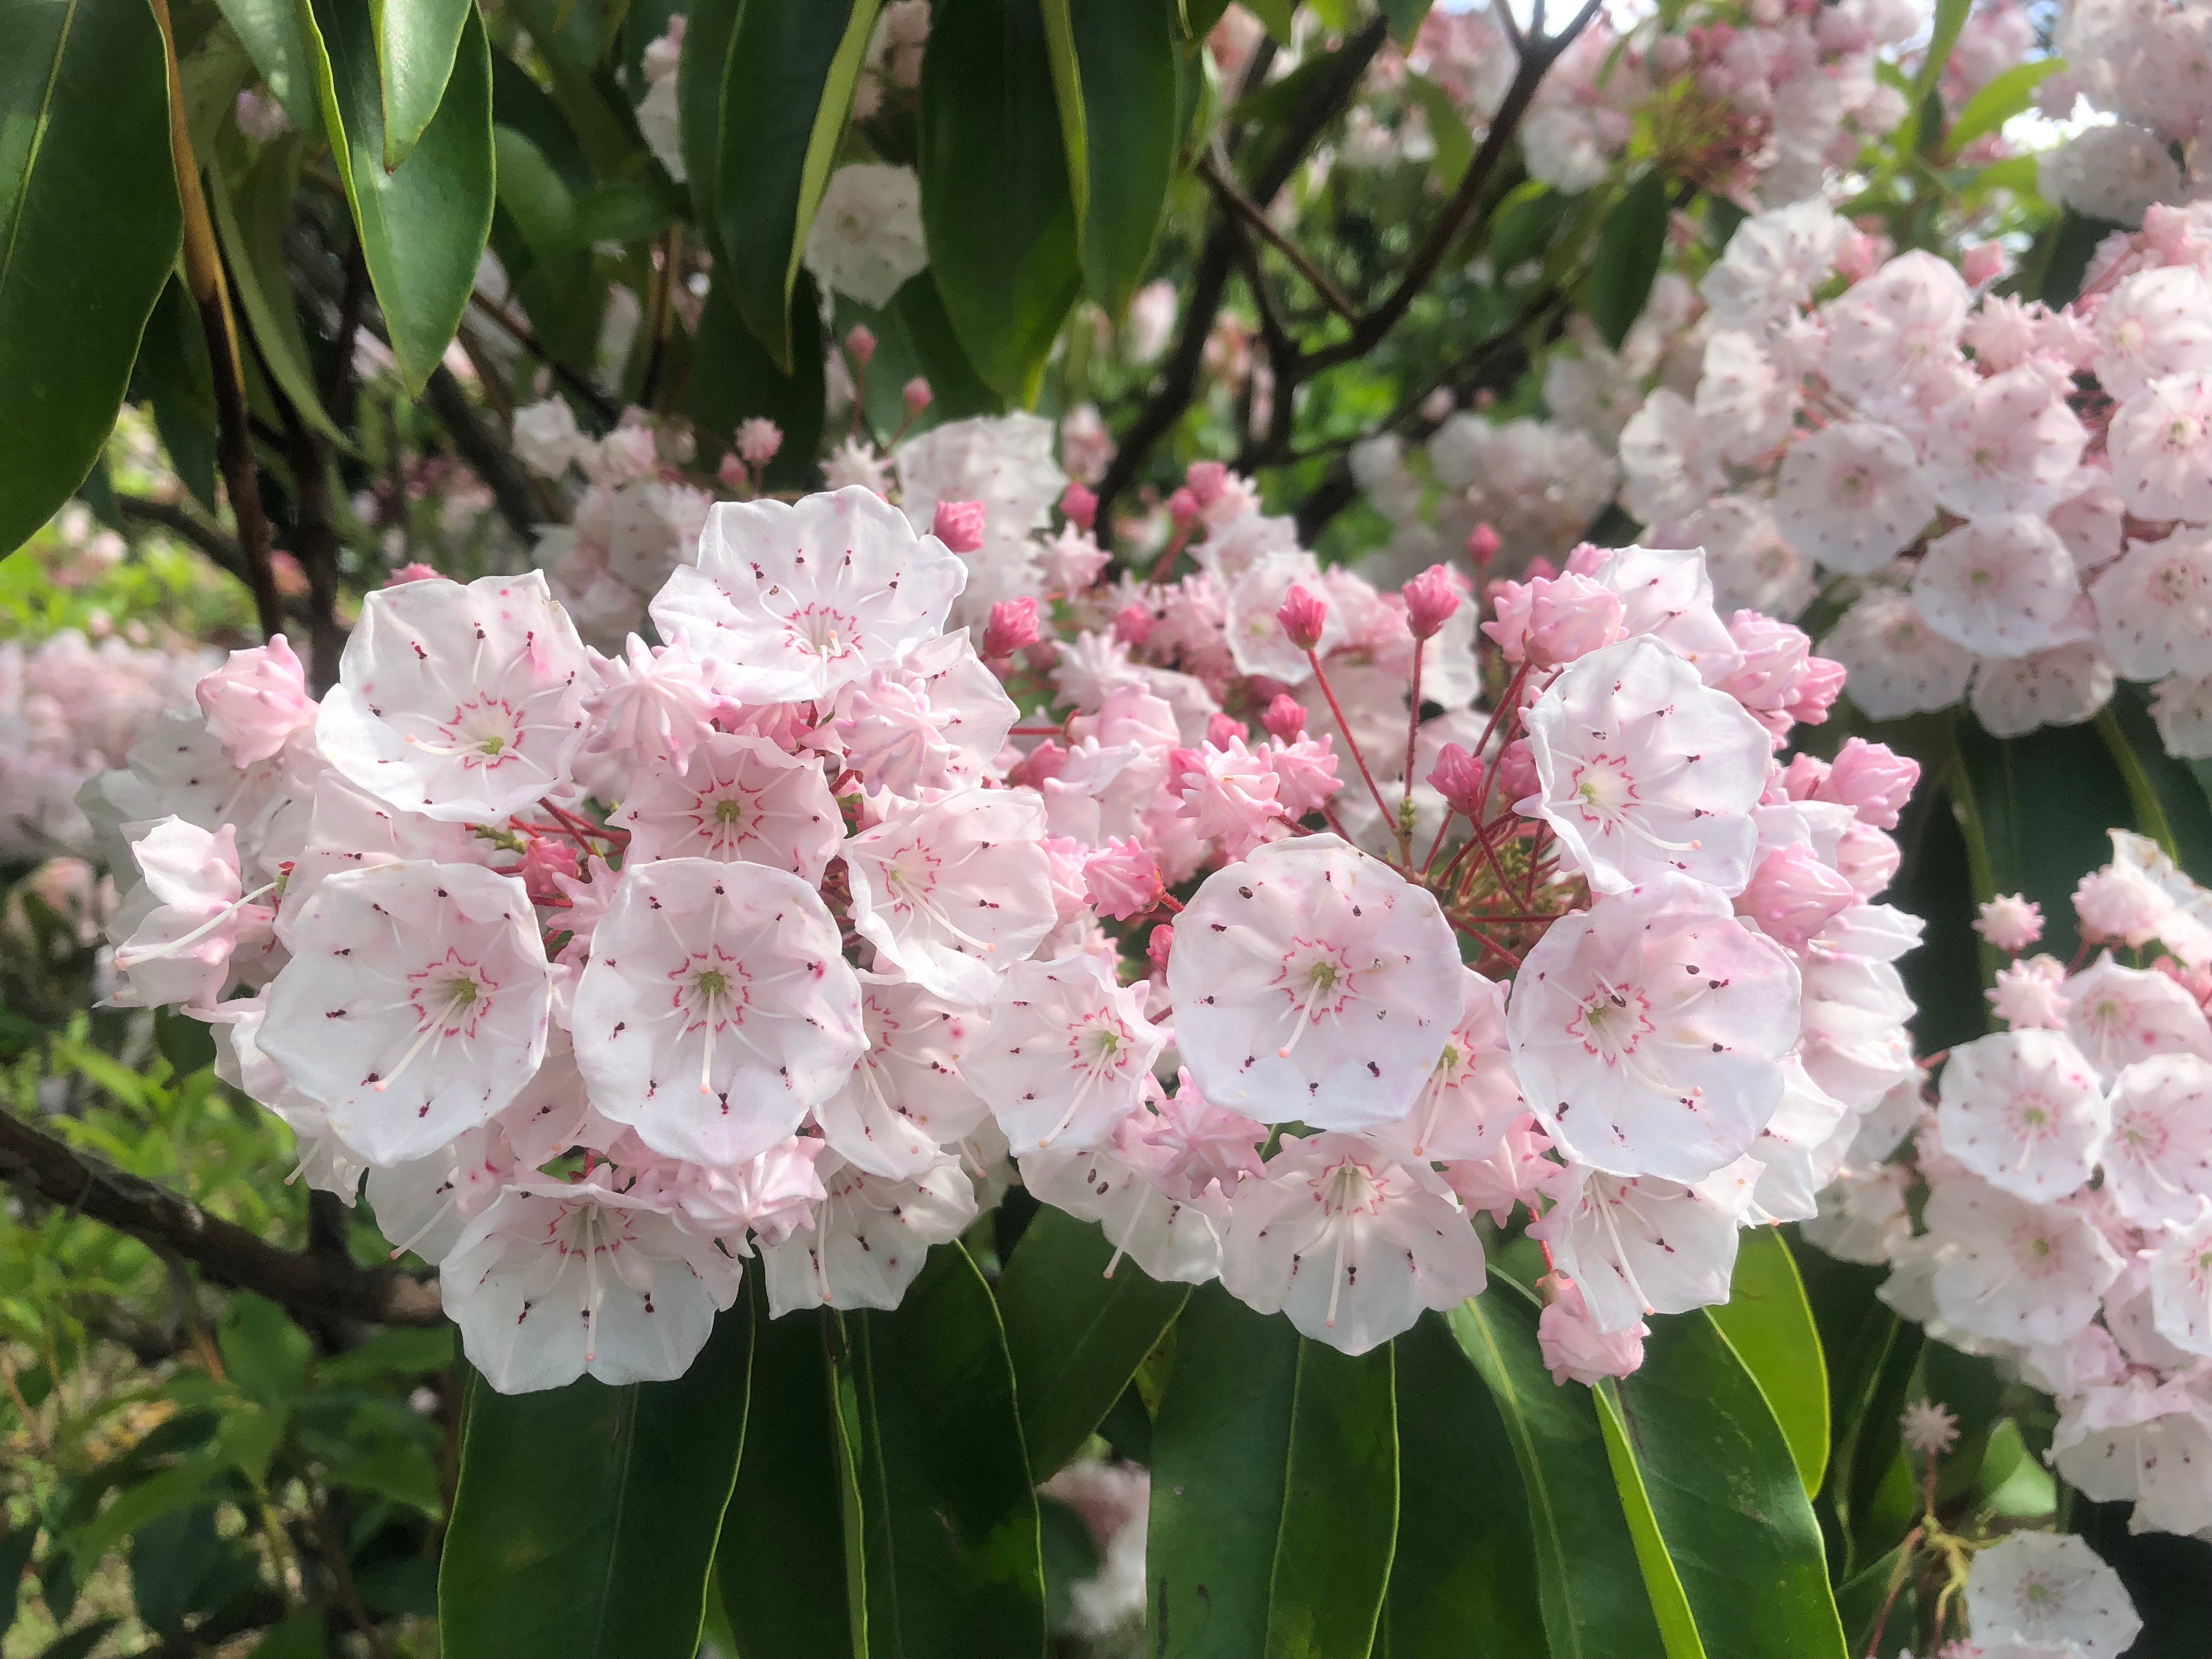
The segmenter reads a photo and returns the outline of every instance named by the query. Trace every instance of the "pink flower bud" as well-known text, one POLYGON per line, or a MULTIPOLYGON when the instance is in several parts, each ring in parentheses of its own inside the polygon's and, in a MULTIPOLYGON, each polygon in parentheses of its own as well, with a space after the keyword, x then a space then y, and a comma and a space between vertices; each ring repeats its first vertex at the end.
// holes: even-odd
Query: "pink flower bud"
POLYGON ((847 336, 845 341, 846 350, 855 364, 864 368, 872 361, 877 348, 877 338, 865 325, 855 325, 847 336))
POLYGON ((2045 926, 2039 905, 2016 894, 1998 896, 1981 906, 1973 927, 1990 945, 2015 955, 2040 940, 2045 926))
POLYGON ((2073 898, 2083 937, 2092 941, 2117 940, 2134 946, 2148 943, 2172 915, 2176 902, 2142 872, 2115 865, 2091 872, 2078 882, 2073 898))
POLYGON ((917 375, 906 383, 902 392, 903 404, 909 416, 918 416, 933 403, 933 391, 927 379, 917 375))
POLYGON ((1540 787, 1538 773, 1526 738, 1517 738, 1507 744, 1498 756, 1496 772, 1498 792, 1503 800, 1516 805, 1539 792, 1540 787))
POLYGON ((1166 504, 1172 522, 1178 530, 1185 529, 1195 520, 1201 509, 1195 496, 1188 487, 1181 487, 1172 493, 1166 504))
POLYGON ((984 635, 982 655, 990 659, 1004 659, 1036 643, 1039 637, 1037 600, 1032 596, 995 602, 991 610, 984 635))
POLYGON ((1485 631, 1499 644, 1510 661, 1527 661, 1540 668, 1559 666, 1624 638, 1622 603, 1617 593, 1586 577, 1570 574, 1555 577, 1537 577, 1524 585, 1503 585, 1496 603, 1497 620, 1485 625, 1485 631))
POLYGON ((1285 744, 1295 743, 1304 734, 1307 721, 1306 711, 1302 705, 1286 693, 1278 693, 1271 701, 1262 716, 1262 725, 1271 734, 1285 744))
POLYGON ((1994 988, 1984 994, 1998 1018, 2013 1029, 2063 1029, 2071 1000, 2063 994, 2064 967, 2054 957, 2045 955, 2017 961, 1997 971, 1994 988))
POLYGON ((716 477, 724 488, 734 491, 748 489, 750 484, 750 469, 738 453, 732 451, 725 453, 718 465, 716 477))
POLYGON ((977 551, 982 545, 985 524, 985 507, 980 501, 939 501, 935 508, 932 533, 955 554, 977 551))
POLYGON ((1223 495, 1227 485, 1228 470, 1225 465, 1213 461, 1193 462, 1186 471, 1186 485, 1201 510, 1223 495))
POLYGON ((1079 483, 1071 483, 1062 495, 1059 505, 1064 518, 1079 531, 1089 532, 1095 522, 1099 501, 1095 493, 1079 483))
POLYGON ((276 756, 295 732, 313 726, 319 707, 306 688, 303 667, 283 633, 271 635, 264 646, 232 652, 224 665, 200 678, 194 690, 210 734, 218 741, 236 767, 246 767, 276 756))
POLYGON ((1084 870, 1085 888, 1091 904, 1101 914, 1116 921, 1127 921, 1154 907, 1163 889, 1159 870, 1152 854, 1133 837, 1123 840, 1110 838, 1085 860, 1084 870))
POLYGON ((557 875, 575 881, 580 874, 576 849, 568 842, 549 836, 532 836, 526 844, 522 864, 511 872, 521 877, 532 903, 550 905, 563 902, 568 896, 553 878, 557 875))
MULTIPOLYGON (((1610 550, 1586 540, 1577 544, 1569 554, 1565 568, 1568 574, 1594 577, 1609 559, 1610 550)), ((1536 568, 1538 561, 1532 561, 1528 574, 1532 580, 1538 573, 1547 576, 1559 574, 1548 568, 1539 572, 1536 568)))
POLYGON ((775 421, 763 417, 752 417, 740 424, 735 435, 737 453, 747 463, 755 467, 764 465, 780 452, 783 441, 783 431, 775 421))
POLYGON ((1416 640, 1433 637, 1460 609, 1462 600, 1462 590, 1449 571, 1443 566, 1437 563, 1404 584, 1401 592, 1406 605, 1408 627, 1416 640))
POLYGON ((1188 778, 1194 775, 1203 776, 1205 770, 1205 757, 1201 750, 1177 745, 1169 750, 1166 773, 1163 787, 1168 795, 1180 797, 1188 778))
POLYGON ((1502 544, 1498 532, 1487 521, 1476 524, 1468 538, 1466 550, 1479 569, 1486 566, 1497 555, 1502 544))
POLYGON ((1918 780, 1921 768, 1916 760, 1895 753, 1886 745, 1854 738, 1848 740, 1814 793, 1814 799, 1851 806, 1861 821, 1883 830, 1895 828, 1900 811, 1918 780))
POLYGON ((1208 717, 1206 742, 1216 747, 1226 749, 1231 739, 1249 739, 1249 729, 1248 726, 1218 710, 1208 717))
POLYGON ((1064 770, 1069 760, 1069 750, 1054 739, 1048 738, 1020 762, 1008 770, 1007 780, 1010 784, 1039 789, 1044 782, 1059 776, 1064 770))
POLYGON ((1812 937, 1838 915, 1858 902, 1859 894, 1849 880, 1821 862, 1811 847, 1794 842, 1768 855, 1759 865, 1744 891, 1735 901, 1737 913, 1753 917, 1767 935, 1792 951, 1802 951, 1812 937))
POLYGON ((1817 656, 1808 656, 1782 711, 1794 721, 1809 725, 1824 724, 1833 704, 1843 690, 1848 672, 1841 663, 1817 656))
POLYGON ((1487 768, 1482 759, 1456 743, 1446 743, 1442 748, 1426 781, 1442 794, 1453 811, 1473 819, 1480 809, 1487 768))
POLYGON ((1172 924, 1162 923, 1153 928, 1147 939, 1147 957, 1156 978, 1164 979, 1173 945, 1174 930, 1172 924))
POLYGON ((1979 243, 1965 250, 1960 261, 1961 274, 1969 286, 1979 288, 2004 276, 2010 266, 2009 256, 2000 242, 1990 240, 1979 243))
POLYGON ((1116 612, 1113 619, 1113 631, 1116 639, 1133 648, 1141 647, 1152 631, 1158 621, 1149 608, 1133 601, 1116 612))
POLYGON ((1769 802, 1784 799, 1795 801, 1814 799, 1820 786, 1828 775, 1830 768, 1827 763, 1814 756, 1801 754, 1796 756, 1770 781, 1769 802), (1774 793, 1775 786, 1779 786, 1780 794, 1774 793))
POLYGON ((441 574, 434 567, 420 562, 413 562, 394 569, 387 577, 382 586, 389 587, 421 580, 439 579, 441 574))
POLYGON ((1592 1386, 1605 1378, 1628 1376, 1641 1366, 1648 1327, 1641 1322, 1620 1333, 1599 1332, 1578 1286, 1562 1273, 1547 1274, 1538 1284, 1553 1297, 1540 1316, 1539 1340, 1542 1363, 1550 1370, 1555 1386, 1571 1381, 1592 1386))
POLYGON ((1343 787, 1333 745, 1334 733, 1316 740, 1301 738, 1268 746, 1261 751, 1276 779, 1276 798, 1285 816, 1296 821, 1321 808, 1343 787))
POLYGON ((1276 613, 1278 622, 1293 645, 1309 653, 1319 646, 1328 616, 1323 600, 1302 585, 1293 585, 1276 613))

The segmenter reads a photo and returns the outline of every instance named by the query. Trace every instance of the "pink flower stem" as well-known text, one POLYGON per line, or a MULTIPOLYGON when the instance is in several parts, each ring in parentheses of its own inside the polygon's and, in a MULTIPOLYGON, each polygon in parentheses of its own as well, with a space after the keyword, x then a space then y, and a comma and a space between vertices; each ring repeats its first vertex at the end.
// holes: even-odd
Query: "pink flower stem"
POLYGON ((1305 653, 1337 725, 1382 818, 1401 846, 1401 857, 1409 863, 1411 854, 1404 850, 1405 835, 1397 826, 1391 809, 1385 802, 1314 649, 1308 648, 1305 653))
POLYGON ((1405 769, 1405 802, 1410 802, 1415 782, 1415 756, 1420 721, 1420 696, 1425 639, 1416 638, 1414 641, 1409 716, 1405 769))
POLYGON ((1009 736, 1029 737, 1057 738, 1065 735, 1065 728, 1060 726, 1016 726, 1010 729, 1009 736))
POLYGON ((1192 536, 1198 520, 1194 518, 1190 522, 1171 534, 1169 543, 1151 572, 1147 580, 1156 585, 1163 582, 1192 536))

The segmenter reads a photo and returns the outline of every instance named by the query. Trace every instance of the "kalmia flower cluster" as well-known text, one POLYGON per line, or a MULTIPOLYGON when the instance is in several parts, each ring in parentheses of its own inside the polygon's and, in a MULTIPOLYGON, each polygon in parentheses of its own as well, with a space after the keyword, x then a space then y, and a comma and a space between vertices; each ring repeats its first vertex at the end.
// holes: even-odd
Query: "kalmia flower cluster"
POLYGON ((1871 1120, 1808 1235, 1835 1255, 1893 1267, 1881 1295, 1942 1340, 1969 1352, 1993 1355, 2062 1407, 2051 1455, 2061 1475, 2096 1501, 2134 1501, 2134 1529, 2196 1533, 2212 1526, 2212 895, 2179 873, 2154 842, 2116 829, 2113 862, 2082 878, 2073 897, 2083 945, 2071 964, 2033 951, 2044 923, 2037 906, 2009 896, 1984 905, 1977 928, 2009 961, 1988 996, 2005 1030, 1954 1048, 1943 1058, 1932 1104, 1912 1090, 1871 1120))
POLYGON ((1851 601, 1820 647, 1850 670, 1853 702, 1879 720, 1968 702, 1984 726, 1999 736, 2090 719, 2111 697, 2117 678, 2154 683, 2153 709, 2168 750, 2184 757, 2212 755, 2212 219, 2204 209, 2153 209, 2142 232, 2101 248, 2081 298, 2059 312, 1973 289, 2002 273, 1997 249, 1969 253, 1966 274, 1924 251, 1891 258, 1816 200, 1747 220, 1704 279, 1703 362, 1692 388, 1661 384, 1621 432, 1626 502, 1659 542, 1707 547, 1719 587, 1775 614, 1795 615, 1819 590, 1851 601))
POLYGON ((369 595, 331 690, 317 703, 283 641, 236 654, 89 793, 141 874, 112 927, 119 1003, 175 1005, 216 1027, 224 1075, 293 1127, 309 1180, 369 1202, 393 1245, 434 1261, 473 1360, 502 1389, 680 1373, 757 1254, 773 1308, 895 1306, 932 1244, 956 1237, 1016 1172, 1037 1198, 1101 1223, 1122 1260, 1161 1279, 1207 1280, 1346 1351, 1362 1351, 1485 1286, 1481 1215, 1530 1218, 1553 1263, 1544 1344, 1562 1377, 1632 1369, 1646 1316, 1725 1300, 1741 1225, 1805 1217, 1868 1113, 1912 1074, 1894 969, 1918 926, 1875 900, 1898 866, 1891 827, 1917 769, 1861 742, 1830 764, 1775 757, 1796 723, 1824 719, 1843 676, 1786 623, 1717 611, 1698 551, 1578 548, 1563 574, 1473 594, 1441 565, 1390 592, 1315 560, 1225 468, 1194 465, 1149 569, 1107 579, 1087 490, 1060 487, 1046 423, 1019 416, 939 427, 884 460, 883 487, 714 504, 619 653, 589 648, 541 575, 407 581, 369 595))

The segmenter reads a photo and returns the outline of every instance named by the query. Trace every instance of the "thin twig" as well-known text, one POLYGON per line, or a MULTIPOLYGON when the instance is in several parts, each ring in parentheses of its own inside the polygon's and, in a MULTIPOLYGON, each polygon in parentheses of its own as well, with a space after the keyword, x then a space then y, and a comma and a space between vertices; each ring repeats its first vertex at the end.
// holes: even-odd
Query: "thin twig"
POLYGON ((1244 191, 1228 170, 1210 149, 1201 152, 1194 170, 1233 215, 1278 251, 1336 313, 1348 321, 1358 324, 1360 314, 1357 307, 1312 258, 1273 223, 1266 213, 1244 191))
POLYGON ((264 1296, 311 1323, 337 1316, 387 1325, 436 1326, 444 1319, 437 1287, 393 1271, 364 1269, 275 1246, 245 1228, 212 1215, 187 1198, 150 1181, 120 1171, 11 1112, 0 1109, 0 1181, 191 1261, 210 1279, 264 1296))
POLYGON ((611 426, 619 419, 620 408, 584 375, 551 354, 527 324, 479 290, 471 290, 471 301, 507 331, 530 355, 538 359, 605 423, 611 426))
POLYGON ((538 528, 556 516, 547 511, 532 483, 509 450, 497 440, 480 420, 457 379, 442 365, 433 371, 426 387, 427 398, 456 448, 484 481, 505 523, 526 543, 534 542, 538 528))

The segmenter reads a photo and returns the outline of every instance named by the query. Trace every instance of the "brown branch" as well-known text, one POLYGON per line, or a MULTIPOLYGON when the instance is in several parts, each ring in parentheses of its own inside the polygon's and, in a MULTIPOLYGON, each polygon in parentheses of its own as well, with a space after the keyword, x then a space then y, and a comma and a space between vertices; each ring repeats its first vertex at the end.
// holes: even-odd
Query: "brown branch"
POLYGON ((171 502, 118 492, 114 499, 119 514, 126 519, 164 528, 191 544, 224 571, 243 581, 246 580, 244 555, 234 539, 179 502, 171 502))
POLYGON ((621 411, 617 405, 584 375, 550 353, 527 324, 501 304, 477 290, 471 291, 470 301, 505 330, 524 349, 535 357, 588 406, 603 422, 611 426, 617 421, 621 411))
POLYGON ((511 453, 480 421, 463 387, 449 370, 442 366, 433 371, 427 386, 427 398, 455 447, 488 485, 503 520, 526 544, 534 541, 538 528, 556 518, 544 505, 532 483, 511 453))
POLYGON ((283 627, 283 608, 273 574, 270 532, 260 501, 258 471, 237 336, 221 258, 191 143, 179 67, 167 0, 150 0, 163 39, 168 63, 173 158, 183 214, 182 254, 186 283, 200 315, 209 349, 218 423, 218 459, 237 532, 243 571, 265 635, 283 627))
POLYGON ((0 1179, 25 1192, 115 1229, 155 1249, 191 1260, 211 1280, 261 1295, 312 1325, 336 1317, 387 1325, 436 1326, 444 1319, 437 1287, 391 1270, 371 1270, 276 1246, 242 1227, 210 1214, 194 1202, 155 1182, 118 1170, 10 1112, 0 1109, 0 1179))
POLYGON ((1235 217, 1274 247, 1339 315, 1355 325, 1361 319, 1359 311, 1311 258, 1279 230, 1210 150, 1201 152, 1194 170, 1235 217))
POLYGON ((325 445, 279 386, 256 341, 253 344, 267 386, 284 426, 283 449, 293 476, 295 552, 309 586, 304 611, 308 629, 307 665, 310 689, 318 698, 335 683, 347 633, 337 620, 341 545, 330 486, 329 456, 325 445))
MULTIPOLYGON (((1158 386, 1122 438, 1098 489, 1100 522, 1109 526, 1115 498, 1128 489, 1154 446, 1176 425, 1194 398, 1207 337, 1218 312, 1236 257, 1236 237, 1231 223, 1215 224, 1197 260, 1181 332, 1158 386)), ((1255 179, 1249 194, 1262 209, 1278 194, 1328 123, 1341 112, 1387 36, 1387 20, 1378 15, 1345 44, 1317 76, 1285 125, 1283 137, 1255 179)), ((1278 385, 1277 396, 1287 396, 1288 388, 1278 385)))

